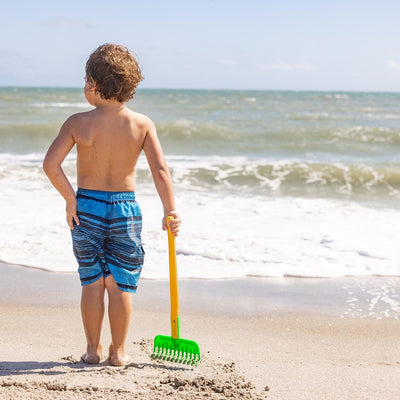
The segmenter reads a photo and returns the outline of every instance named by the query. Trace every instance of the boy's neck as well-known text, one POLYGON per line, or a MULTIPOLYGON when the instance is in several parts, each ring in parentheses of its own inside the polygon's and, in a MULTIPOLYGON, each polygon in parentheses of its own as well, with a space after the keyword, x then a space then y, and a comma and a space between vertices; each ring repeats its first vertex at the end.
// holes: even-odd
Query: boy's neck
POLYGON ((101 110, 105 110, 113 112, 118 112, 124 109, 125 107, 125 103, 121 103, 117 101, 113 100, 98 99, 94 105, 97 109, 101 110))

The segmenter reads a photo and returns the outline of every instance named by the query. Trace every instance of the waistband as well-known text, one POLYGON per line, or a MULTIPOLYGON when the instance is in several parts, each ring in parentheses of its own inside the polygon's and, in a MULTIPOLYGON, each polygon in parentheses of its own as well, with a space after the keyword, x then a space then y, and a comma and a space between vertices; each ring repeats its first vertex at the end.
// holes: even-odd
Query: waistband
POLYGON ((77 193, 77 197, 87 198, 96 200, 108 203, 112 203, 122 201, 135 201, 135 192, 119 192, 103 191, 84 189, 78 188, 77 193))

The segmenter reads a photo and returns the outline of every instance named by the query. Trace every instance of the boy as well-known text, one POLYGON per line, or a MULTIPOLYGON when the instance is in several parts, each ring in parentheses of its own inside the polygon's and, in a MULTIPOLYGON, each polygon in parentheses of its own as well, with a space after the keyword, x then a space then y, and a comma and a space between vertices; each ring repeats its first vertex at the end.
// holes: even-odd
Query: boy
POLYGON ((78 270, 82 286, 81 309, 83 324, 87 341, 86 353, 81 356, 85 363, 98 363, 102 360, 101 329, 104 312, 104 295, 106 290, 109 297, 108 311, 111 335, 108 360, 112 366, 123 366, 129 361, 124 348, 129 325, 131 310, 131 293, 135 293, 145 254, 141 245, 141 227, 142 219, 140 209, 135 200, 135 170, 139 154, 144 150, 164 211, 162 226, 166 230, 166 217, 173 216, 168 226, 174 235, 178 235, 181 220, 175 210, 172 182, 157 135, 155 127, 149 118, 125 108, 125 103, 133 97, 137 86, 143 78, 136 59, 126 47, 110 44, 104 44, 96 49, 87 60, 84 92, 87 100, 96 109, 74 115, 67 119, 45 156, 43 168, 51 182, 64 198, 66 202, 66 218, 72 234, 73 249, 79 265, 78 270), (62 162, 75 144, 77 145, 77 176, 78 190, 76 195, 61 166, 62 162))

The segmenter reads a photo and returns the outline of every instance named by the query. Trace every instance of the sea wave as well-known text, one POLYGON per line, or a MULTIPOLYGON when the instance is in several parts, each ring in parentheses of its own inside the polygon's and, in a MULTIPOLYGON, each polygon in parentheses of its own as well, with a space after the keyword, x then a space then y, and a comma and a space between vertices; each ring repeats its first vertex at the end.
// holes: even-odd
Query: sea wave
MULTIPOLYGON (((321 163, 301 160, 285 159, 274 160, 262 159, 251 159, 244 157, 167 156, 167 160, 175 185, 182 190, 203 190, 232 192, 232 190, 262 195, 331 196, 349 196, 354 195, 367 197, 372 195, 384 198, 400 198, 400 167, 396 164, 389 164, 354 163, 321 163)), ((40 153, 34 153, 26 155, 20 155, 0 153, 0 180, 10 180, 25 181, 28 188, 35 182, 39 185, 43 184, 44 177, 41 170, 41 165, 44 155, 40 153)), ((141 155, 137 168, 137 180, 139 185, 152 185, 152 177, 145 157, 141 155)), ((67 174, 75 175, 76 154, 70 154, 63 164, 67 174)))
MULTIPOLYGON (((300 142, 312 144, 317 143, 328 146, 332 139, 338 139, 353 140, 354 142, 387 143, 400 144, 400 128, 370 125, 356 125, 352 124, 343 126, 338 125, 289 127, 282 124, 278 125, 265 121, 242 121, 233 119, 221 121, 212 120, 208 121, 195 121, 189 118, 179 118, 174 120, 157 124, 158 133, 163 138, 178 141, 188 139, 195 143, 204 139, 208 140, 211 144, 218 139, 224 139, 227 146, 232 146, 254 141, 262 142, 267 149, 271 141, 284 144, 289 141, 300 142)), ((322 114, 316 114, 314 119, 329 119, 329 116, 322 114)))
POLYGON ((377 127, 353 126, 351 127, 340 127, 336 129, 332 132, 332 139, 337 141, 342 140, 351 141, 355 143, 359 142, 368 143, 384 143, 397 145, 400 144, 400 130, 396 129, 387 128, 381 127, 377 127))
MULTIPOLYGON (((400 196, 400 167, 396 165, 384 165, 306 162, 301 160, 253 160, 240 157, 202 157, 190 159, 186 158, 172 157, 169 161, 175 183, 189 187, 215 187, 245 190, 256 193, 288 193, 301 195, 313 194, 318 195, 331 193, 344 194, 350 194, 355 193, 368 195, 372 193, 391 196, 400 196)), ((145 170, 140 170, 139 173, 143 174, 145 170)))
MULTIPOLYGON (((299 160, 253 160, 241 157, 167 157, 174 181, 178 188, 185 190, 206 190, 230 193, 238 191, 244 193, 269 196, 289 195, 290 196, 355 198, 368 201, 372 199, 378 199, 384 202, 400 198, 400 167, 396 165, 349 164, 343 163, 318 163, 299 160)), ((138 181, 151 183, 151 176, 146 165, 138 167, 138 181)))
POLYGON ((45 151, 58 133, 62 123, 52 122, 42 123, 38 121, 26 123, 21 122, 17 124, 16 123, 8 124, 6 123, 0 124, 0 152, 4 154, 10 153, 19 154, 27 154, 28 158, 32 152, 45 151))
POLYGON ((298 121, 307 120, 335 120, 342 119, 340 120, 352 118, 351 117, 343 115, 335 114, 327 112, 319 112, 303 111, 305 112, 300 112, 288 114, 285 115, 285 118, 293 120, 300 120, 298 121))
MULTIPOLYGON (((332 153, 332 144, 336 145, 333 149, 340 154, 343 146, 351 155, 352 145, 366 144, 375 144, 377 146, 364 149, 376 153, 387 151, 387 147, 379 148, 380 144, 387 145, 400 146, 400 129, 387 127, 354 125, 350 126, 302 127, 298 129, 269 126, 266 122, 260 123, 256 121, 209 121, 197 122, 187 118, 180 118, 172 121, 156 124, 161 143, 176 151, 188 153, 192 152, 214 153, 219 152, 224 153, 228 151, 245 154, 248 152, 268 154, 271 150, 276 151, 280 149, 296 149, 300 152, 315 151, 332 153)), ((14 121, 0 121, 0 151, 7 151, 7 143, 18 140, 25 144, 18 150, 28 153, 35 150, 35 144, 41 144, 41 139, 45 137, 47 141, 58 133, 63 121, 58 119, 46 122, 41 120, 38 115, 35 119, 14 121), (24 146, 30 142, 30 147, 24 146)))

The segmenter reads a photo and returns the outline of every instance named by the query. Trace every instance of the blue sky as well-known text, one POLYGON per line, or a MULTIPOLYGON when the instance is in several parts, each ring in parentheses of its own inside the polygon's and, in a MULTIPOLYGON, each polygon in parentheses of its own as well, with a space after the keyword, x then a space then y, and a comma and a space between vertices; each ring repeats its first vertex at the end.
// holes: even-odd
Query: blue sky
POLYGON ((259 89, 284 90, 333 90, 400 91, 400 2, 392 0, 323 0, 281 1, 257 0, 200 0, 86 1, 69 0, 61 2, 39 0, 35 1, 16 1, 3 5, 0 15, 0 86, 82 86, 86 59, 93 49, 105 42, 124 44, 137 53, 145 78, 140 87, 155 88, 259 89))

